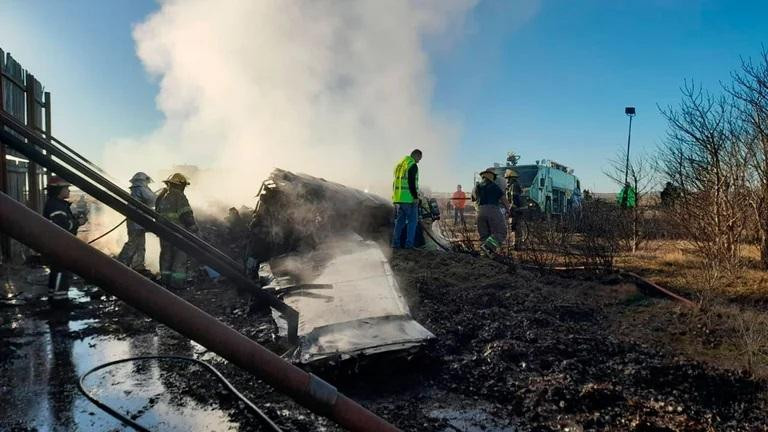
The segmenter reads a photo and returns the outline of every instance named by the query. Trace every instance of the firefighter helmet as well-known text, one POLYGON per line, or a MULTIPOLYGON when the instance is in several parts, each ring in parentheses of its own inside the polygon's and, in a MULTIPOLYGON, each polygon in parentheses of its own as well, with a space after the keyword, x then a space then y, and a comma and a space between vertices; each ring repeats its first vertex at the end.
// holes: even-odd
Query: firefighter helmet
POLYGON ((163 181, 166 183, 182 185, 189 185, 190 183, 184 175, 180 173, 174 173, 165 180, 163 181))
POLYGON ((62 187, 71 186, 71 183, 70 183, 62 178, 57 176, 52 176, 49 180, 46 187, 50 188, 53 187, 62 187))
POLYGON ((497 175, 495 171, 494 172, 494 167, 491 167, 485 170, 480 173, 481 177, 484 174, 490 174, 492 175, 494 180, 497 178, 497 175))
POLYGON ((150 183, 153 181, 150 177, 150 176, 143 172, 138 172, 129 180, 131 183, 138 182, 143 182, 150 183))

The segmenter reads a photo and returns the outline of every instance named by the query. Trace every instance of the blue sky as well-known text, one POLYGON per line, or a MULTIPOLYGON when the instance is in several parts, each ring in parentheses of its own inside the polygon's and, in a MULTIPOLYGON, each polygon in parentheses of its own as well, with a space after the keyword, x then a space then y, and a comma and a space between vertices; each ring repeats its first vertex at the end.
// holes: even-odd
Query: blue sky
MULTIPOLYGON (((683 79, 691 79, 715 90, 739 64, 741 56, 755 56, 768 41, 768 1, 616 1, 558 0, 525 3, 532 6, 530 17, 521 21, 519 3, 499 0, 482 0, 468 16, 462 34, 451 37, 451 43, 430 49, 434 84, 433 111, 459 124, 462 134, 459 153, 462 163, 459 176, 469 179, 473 171, 503 159, 510 148, 521 154, 523 163, 547 157, 573 167, 586 188, 607 191, 615 189, 602 173, 607 161, 626 145, 627 120, 622 111, 626 105, 636 105, 638 114, 633 123, 633 153, 644 148, 652 150, 663 141, 666 126, 656 107, 676 104, 683 79)), ((137 136, 149 133, 163 121, 155 106, 156 84, 148 77, 137 58, 131 34, 132 26, 158 7, 151 0, 0 0, 0 47, 8 51, 39 77, 53 94, 55 135, 96 157, 102 144, 111 138, 137 136)))

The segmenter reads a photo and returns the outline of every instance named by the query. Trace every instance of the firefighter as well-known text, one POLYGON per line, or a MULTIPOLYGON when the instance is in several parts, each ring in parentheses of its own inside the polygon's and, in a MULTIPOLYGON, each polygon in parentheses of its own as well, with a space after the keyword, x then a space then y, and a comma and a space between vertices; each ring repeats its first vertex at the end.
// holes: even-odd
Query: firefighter
POLYGON ((504 192, 496 182, 496 174, 491 167, 480 173, 482 181, 476 185, 471 198, 476 201, 478 205, 477 227, 481 242, 481 251, 486 254, 494 254, 507 237, 507 228, 504 213, 509 208, 509 203, 504 192))
MULTIPOLYGON (((146 230, 140 225, 128 219, 127 224, 128 240, 124 245, 118 256, 118 260, 124 264, 138 271, 145 271, 145 254, 146 230)), ((130 188, 132 197, 149 207, 153 207, 156 199, 154 192, 149 188, 148 184, 152 183, 152 179, 146 174, 142 172, 137 172, 130 180, 131 185, 130 188)))
POLYGON ((404 157, 402 161, 397 164, 394 171, 393 190, 393 196, 392 201, 396 209, 396 218, 394 228, 392 243, 392 248, 397 249, 403 246, 406 250, 414 247, 419 208, 418 189, 419 180, 418 171, 418 164, 422 157, 422 152, 416 148, 410 155, 404 157), (404 245, 401 244, 401 236, 404 229, 406 229, 406 240, 404 245))
POLYGON ((509 219, 509 229, 511 230, 513 237, 513 244, 516 249, 519 249, 522 239, 521 226, 520 219, 522 215, 522 197, 521 199, 522 191, 518 181, 519 175, 514 169, 508 168, 505 172, 505 176, 507 183, 507 187, 506 191, 507 199, 510 204, 510 210, 508 215, 509 219))
MULTIPOLYGON (((190 184, 186 177, 180 173, 175 173, 165 180, 166 187, 159 192, 155 204, 156 211, 170 221, 181 226, 194 233, 199 231, 191 208, 183 190, 190 184)), ((161 239, 160 263, 161 280, 165 286, 174 289, 184 289, 188 276, 187 272, 188 260, 187 255, 182 251, 176 248, 168 241, 161 239)))
MULTIPOLYGON (((76 235, 79 227, 85 224, 86 220, 84 214, 76 218, 71 210, 71 203, 67 200, 70 196, 69 183, 60 177, 52 176, 48 182, 47 187, 47 199, 44 207, 43 216, 73 235, 76 235)), ((72 273, 54 263, 51 262, 48 286, 49 298, 52 302, 61 302, 67 300, 69 287, 72 279, 72 273)))

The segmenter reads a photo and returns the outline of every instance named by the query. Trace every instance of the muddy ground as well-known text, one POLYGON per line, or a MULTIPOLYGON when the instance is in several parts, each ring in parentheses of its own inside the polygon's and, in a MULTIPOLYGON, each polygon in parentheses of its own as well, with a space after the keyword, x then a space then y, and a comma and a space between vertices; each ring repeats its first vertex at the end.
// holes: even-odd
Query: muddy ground
MULTIPOLYGON (((650 304, 633 287, 617 278, 572 274, 565 277, 517 270, 486 259, 457 254, 401 251, 390 262, 411 305, 414 317, 438 337, 415 358, 383 361, 350 362, 339 368, 315 371, 339 389, 406 431, 530 431, 565 430, 668 431, 768 431, 766 383, 739 371, 720 369, 685 359, 672 348, 632 343, 616 322, 626 311, 650 304)), ((73 306, 53 311, 41 296, 45 290, 34 282, 45 277, 28 268, 5 266, 3 279, 6 293, 24 293, 0 304, 0 430, 123 430, 123 426, 81 397, 75 384, 79 376, 100 363, 130 356, 161 354, 192 356, 212 363, 285 431, 339 431, 330 421, 315 416, 218 357, 83 282, 71 291, 73 306)), ((201 368, 170 362, 149 361, 117 366, 88 379, 85 387, 152 430, 264 430, 250 413, 201 368)), ((183 297, 279 353, 284 347, 273 335, 273 322, 250 299, 224 284, 201 282, 194 288, 180 293, 183 297)))

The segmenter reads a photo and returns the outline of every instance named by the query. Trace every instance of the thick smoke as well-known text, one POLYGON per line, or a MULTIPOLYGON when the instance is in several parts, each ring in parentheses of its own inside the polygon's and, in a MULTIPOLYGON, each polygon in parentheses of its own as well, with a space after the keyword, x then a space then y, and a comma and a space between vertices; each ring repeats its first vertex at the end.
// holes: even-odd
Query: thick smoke
POLYGON ((148 71, 159 79, 160 91, 156 103, 166 118, 160 128, 142 139, 117 140, 109 145, 104 158, 109 172, 126 179, 139 169, 161 177, 175 165, 190 164, 203 168, 187 192, 193 201, 232 205, 251 204, 261 182, 274 166, 306 173, 388 195, 393 165, 413 148, 423 149, 422 178, 429 184, 452 184, 449 178, 458 139, 458 128, 441 119, 431 110, 432 83, 424 41, 456 35, 475 0, 372 0, 350 1, 229 0, 217 2, 205 0, 162 0, 160 9, 134 28, 138 55, 148 71))

